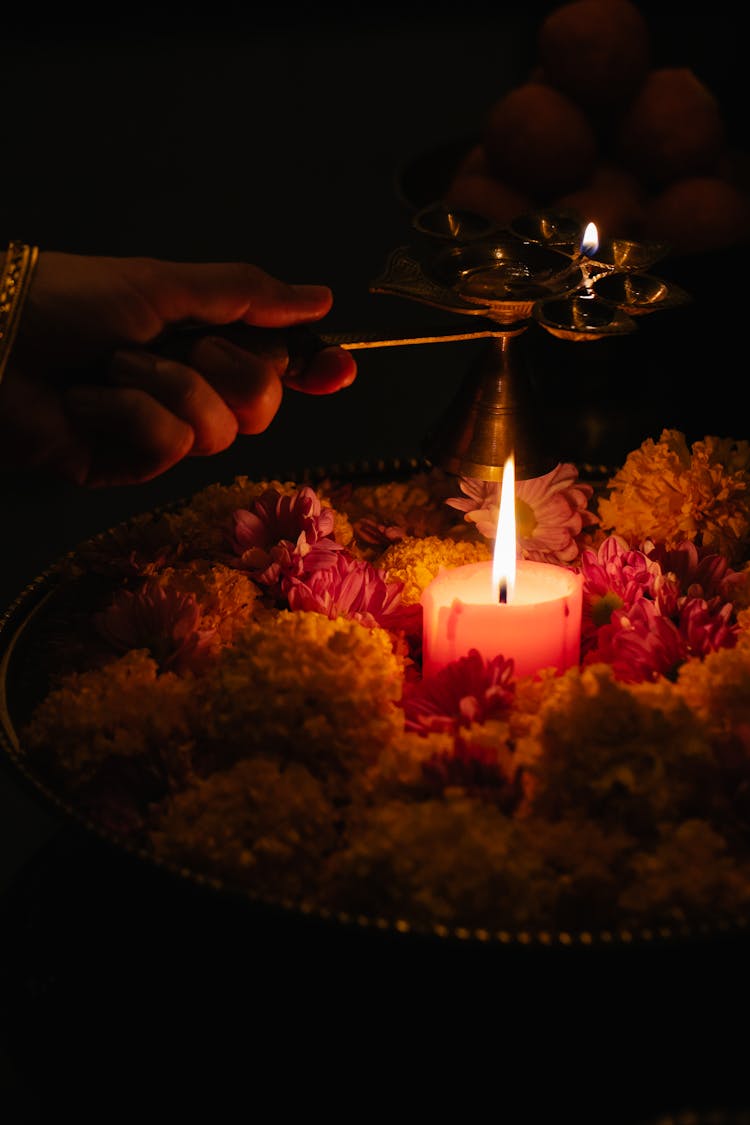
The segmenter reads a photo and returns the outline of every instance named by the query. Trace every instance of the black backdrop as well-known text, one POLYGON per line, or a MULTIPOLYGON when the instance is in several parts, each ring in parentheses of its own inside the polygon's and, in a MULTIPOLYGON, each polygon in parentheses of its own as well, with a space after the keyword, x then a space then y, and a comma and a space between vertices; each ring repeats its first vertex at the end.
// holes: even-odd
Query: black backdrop
MULTIPOLYGON (((641 961, 568 961, 450 957, 421 948, 408 952, 317 941, 310 933, 251 939, 224 915, 197 943, 191 910, 166 917, 160 885, 145 893, 152 922, 137 913, 118 866, 107 867, 69 844, 58 820, 1 763, 0 871, 12 922, 4 963, 25 985, 8 1008, 7 1125, 58 1120, 55 1104, 105 1122, 132 1118, 145 1105, 146 1072, 159 1083, 158 1121, 179 1121, 201 1069, 221 1086, 228 1072, 246 1077, 244 1109, 272 1096, 280 1108, 358 1117, 380 1087, 393 1099, 395 1075, 406 1077, 406 1107, 425 1116, 437 1089, 459 1090, 456 1119, 474 1116, 479 1094, 512 1125, 556 1119, 639 1125, 661 1110, 677 1111, 698 1096, 711 1107, 742 1099, 726 1000, 738 981, 726 957, 666 958, 641 975, 641 961), (199 1002, 204 1004, 189 1049, 177 1026, 199 1002), (237 1023, 253 1031, 252 1041, 219 1033, 212 1053, 205 1040, 237 1023), (88 1023, 88 1035, 65 1046, 76 1013, 88 1023), (236 965, 252 969, 240 988, 236 965), (357 1088, 344 1094, 347 1067, 357 1088)), ((330 327, 424 322, 425 312, 367 292, 389 249, 409 238, 411 211, 398 192, 399 172, 426 153, 473 134, 484 108, 527 74, 539 19, 554 4, 368 5, 352 10, 312 5, 213 4, 200 9, 136 4, 93 11, 73 6, 5 12, 0 30, 2 115, 0 233, 53 249, 96 254, 144 254, 181 260, 249 260, 289 280, 330 282, 336 296, 330 327)), ((86 536, 217 479, 418 454, 423 435, 450 400, 473 353, 470 344, 362 353, 356 384, 328 401, 289 395, 271 428, 209 461, 188 461, 147 486, 87 493, 25 472, 0 475, 0 594, 7 605, 33 576, 86 536)), ((631 440, 658 433, 660 419, 695 431, 747 436, 743 397, 744 260, 736 257, 666 264, 699 300, 603 354, 537 339, 532 358, 571 438, 588 396, 603 410, 602 454, 615 461, 631 440)), ((746 64, 735 5, 688 6, 644 3, 663 62, 688 63, 716 90, 740 144, 747 140, 742 91, 746 64)), ((236 1121, 218 1094, 211 1120, 236 1121)))

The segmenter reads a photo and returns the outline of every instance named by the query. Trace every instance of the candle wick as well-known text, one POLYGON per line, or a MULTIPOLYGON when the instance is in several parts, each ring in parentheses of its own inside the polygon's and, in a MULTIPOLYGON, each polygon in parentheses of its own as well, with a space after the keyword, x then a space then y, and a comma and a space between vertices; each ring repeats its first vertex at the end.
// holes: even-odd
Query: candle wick
POLYGON ((593 284, 589 272, 589 264, 587 260, 586 261, 582 261, 580 266, 583 283, 583 287, 579 295, 584 298, 594 298, 593 284))
POLYGON ((508 585, 507 580, 501 579, 499 583, 498 594, 498 600, 499 604, 507 604, 508 585))

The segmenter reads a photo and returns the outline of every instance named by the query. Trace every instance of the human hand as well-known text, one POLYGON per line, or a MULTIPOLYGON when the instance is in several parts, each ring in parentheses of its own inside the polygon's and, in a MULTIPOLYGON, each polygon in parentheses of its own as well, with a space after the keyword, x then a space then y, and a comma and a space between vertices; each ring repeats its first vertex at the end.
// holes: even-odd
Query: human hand
POLYGON ((238 434, 262 433, 277 413, 286 387, 311 394, 329 394, 349 385, 356 377, 356 364, 348 352, 332 346, 291 364, 283 329, 320 320, 332 308, 332 292, 327 286, 286 284, 252 265, 241 263, 176 263, 144 258, 114 258, 42 252, 39 257, 9 363, 0 387, 0 464, 49 470, 88 487, 142 483, 166 471, 186 456, 207 456, 228 448, 238 434), (173 337, 184 345, 169 349, 170 331, 189 323, 200 330, 173 337), (251 327, 243 335, 221 332, 226 325, 251 327))

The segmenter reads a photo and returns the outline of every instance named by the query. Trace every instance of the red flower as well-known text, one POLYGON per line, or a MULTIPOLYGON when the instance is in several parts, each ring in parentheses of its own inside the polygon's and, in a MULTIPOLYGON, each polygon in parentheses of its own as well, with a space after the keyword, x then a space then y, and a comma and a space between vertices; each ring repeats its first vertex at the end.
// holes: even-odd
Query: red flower
POLYGON ((482 723, 487 719, 508 712, 513 701, 514 686, 511 682, 513 671, 513 660, 498 656, 486 662, 477 650, 472 649, 468 655, 452 662, 431 678, 405 683, 402 701, 406 728, 423 733, 442 730, 455 731, 474 722, 482 723))
POLYGON ((618 681, 633 683, 656 680, 660 674, 674 681, 678 668, 688 657, 687 643, 675 624, 668 618, 660 616, 653 602, 643 599, 634 604, 629 614, 622 610, 614 611, 610 622, 599 629, 596 635, 596 647, 589 649, 583 660, 583 666, 603 662, 610 664, 618 681))
POLYGON ((718 610, 712 609, 703 599, 688 599, 677 620, 662 616, 656 603, 643 599, 634 605, 629 614, 616 610, 609 624, 602 627, 596 635, 596 647, 589 649, 583 661, 584 665, 605 661, 612 665, 616 678, 624 682, 654 681, 661 675, 674 680, 680 666, 691 657, 701 657, 722 647, 733 647, 737 640, 738 626, 730 621, 733 610, 731 603, 726 603, 718 610))
POLYGON ((717 554, 703 553, 690 541, 685 540, 672 549, 667 549, 663 543, 645 542, 643 549, 649 559, 658 563, 661 573, 655 584, 655 593, 663 615, 677 615, 688 598, 704 599, 715 606, 731 601, 734 586, 742 575, 730 569, 727 559, 717 554))
POLYGON ((736 645, 740 628, 733 618, 733 605, 728 602, 719 605, 715 599, 713 604, 699 598, 688 598, 680 612, 678 624, 681 633, 685 640, 689 656, 697 656, 702 657, 720 648, 730 648, 736 645))
POLYGON ((457 735, 452 753, 437 753, 423 763, 422 770, 426 783, 441 791, 447 788, 459 787, 474 793, 478 792, 501 793, 508 804, 512 803, 517 795, 506 764, 498 754, 498 747, 488 744, 476 743, 457 735))

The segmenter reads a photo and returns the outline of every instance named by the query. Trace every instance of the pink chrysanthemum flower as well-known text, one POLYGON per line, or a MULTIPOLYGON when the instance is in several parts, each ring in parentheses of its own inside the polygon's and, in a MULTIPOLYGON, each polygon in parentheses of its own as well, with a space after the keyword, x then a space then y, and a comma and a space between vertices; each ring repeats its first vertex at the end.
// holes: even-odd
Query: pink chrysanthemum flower
POLYGON ((235 558, 235 564, 251 572, 256 581, 277 597, 281 595, 281 585, 285 575, 304 576, 316 569, 335 566, 335 555, 344 548, 331 537, 335 522, 334 510, 323 506, 313 488, 306 486, 296 492, 284 494, 275 489, 268 489, 248 508, 234 511, 229 539, 235 558))
MULTIPOLYGON (((576 561, 580 553, 580 537, 584 529, 597 523, 596 517, 586 508, 593 493, 593 486, 578 481, 578 468, 571 463, 561 463, 549 473, 539 477, 516 481, 515 497, 516 534, 520 556, 532 560, 568 565, 576 561)), ((460 487, 465 497, 446 499, 446 504, 464 512, 464 519, 475 524, 480 533, 487 538, 494 539, 497 532, 501 482, 488 482, 467 478, 460 478, 460 487)))
POLYGON ((426 734, 435 731, 455 731, 472 723, 481 723, 508 711, 514 699, 513 660, 498 656, 486 662, 479 652, 473 648, 468 655, 450 663, 433 677, 405 684, 402 701, 406 729, 426 734))
POLYGON ((284 600, 291 580, 296 578, 305 583, 316 571, 328 571, 337 567, 339 558, 346 553, 342 545, 328 538, 324 538, 313 544, 309 544, 303 534, 295 545, 289 541, 283 541, 271 548, 269 553, 270 563, 262 570, 252 572, 253 580, 271 595, 280 600, 284 600))
POLYGON ((702 657, 721 648, 731 648, 737 644, 740 628, 735 619, 732 603, 706 602, 704 599, 689 597, 680 610, 677 623, 680 631, 686 642, 688 657, 702 657))
POLYGON ((629 613, 619 610, 614 611, 609 624, 603 626, 597 633, 595 646, 588 651, 583 660, 584 667, 599 663, 610 663, 617 680, 627 683, 654 682, 661 676, 674 680, 680 667, 688 657, 687 642, 675 624, 669 619, 661 616, 653 602, 642 599, 633 605, 629 613))
POLYGON ((201 614, 195 596, 161 584, 157 579, 148 579, 138 591, 119 590, 110 605, 95 617, 95 624, 106 641, 120 653, 135 649, 148 649, 162 671, 168 669, 176 672, 197 671, 205 666, 219 645, 218 630, 201 628, 201 614))
POLYGON ((655 584, 655 592, 662 614, 675 615, 687 598, 705 599, 712 604, 731 601, 735 590, 742 578, 741 573, 731 569, 728 560, 723 556, 697 548, 693 542, 685 540, 670 549, 662 542, 657 544, 648 539, 643 545, 643 552, 650 560, 658 563, 662 573, 655 584))
POLYGON ((343 617, 357 621, 369 627, 378 626, 391 631, 415 635, 421 633, 421 604, 404 605, 401 598, 403 583, 399 581, 387 581, 382 573, 370 563, 343 551, 337 554, 331 566, 313 568, 294 574, 286 571, 281 580, 282 594, 287 598, 290 609, 316 612, 332 619, 343 617))
POLYGON ((644 597, 653 597, 655 583, 660 571, 659 563, 650 561, 642 552, 630 549, 625 541, 616 536, 608 536, 596 551, 589 548, 584 549, 581 556, 581 569, 583 577, 582 648, 584 654, 596 641, 598 630, 610 623, 613 614, 618 610, 627 615, 638 600, 644 597))
POLYGON ((271 561, 271 549, 282 542, 291 543, 304 553, 322 542, 328 543, 335 524, 335 514, 332 508, 323 507, 315 491, 307 485, 295 492, 286 495, 275 489, 268 489, 247 508, 233 512, 229 543, 244 568, 262 571, 271 561))
POLYGON ((80 559, 85 561, 92 571, 130 580, 143 578, 177 562, 182 554, 182 544, 170 536, 162 521, 156 520, 148 515, 134 518, 129 524, 112 528, 82 545, 78 553, 80 559))
POLYGON ((654 680, 661 675, 673 680, 684 661, 736 644, 739 628, 729 596, 737 577, 723 558, 699 552, 692 543, 684 542, 671 549, 647 541, 644 551, 632 550, 617 536, 608 536, 597 552, 584 551, 581 559, 584 582, 582 636, 583 664, 605 662, 611 664, 617 678, 627 683, 654 680))

